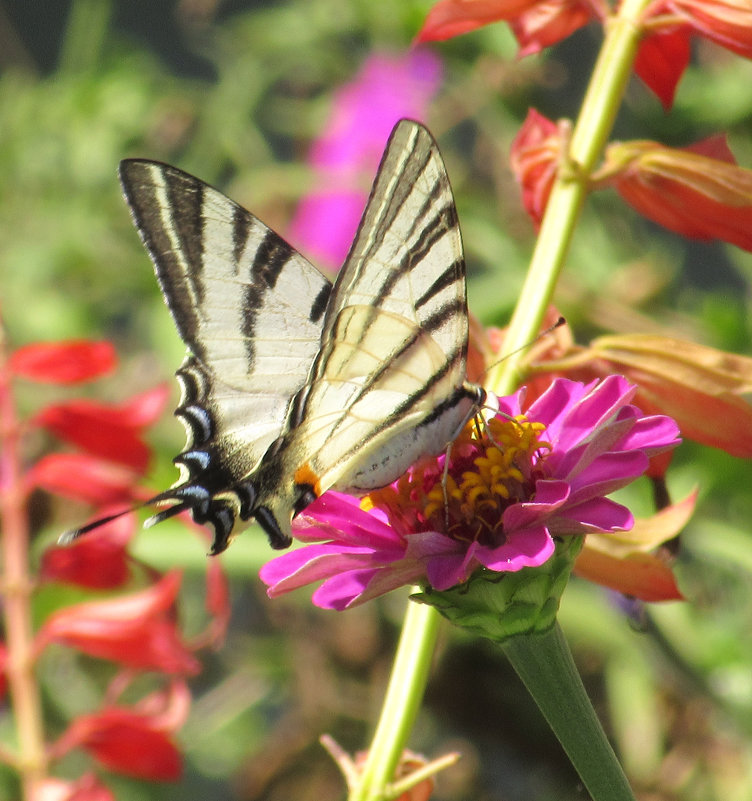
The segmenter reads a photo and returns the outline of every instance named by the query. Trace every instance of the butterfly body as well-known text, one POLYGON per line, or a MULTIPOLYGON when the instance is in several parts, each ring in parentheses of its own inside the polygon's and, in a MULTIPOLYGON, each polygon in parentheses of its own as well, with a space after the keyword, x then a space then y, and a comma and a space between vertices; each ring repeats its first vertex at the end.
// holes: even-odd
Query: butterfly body
POLYGON ((137 227, 152 258, 163 294, 188 353, 177 374, 183 392, 176 413, 187 429, 187 444, 175 460, 182 473, 176 485, 152 500, 169 506, 150 519, 154 523, 187 508, 196 521, 215 527, 214 553, 225 549, 239 522, 256 518, 276 548, 290 545, 292 518, 329 487, 359 494, 394 481, 419 457, 441 452, 486 398, 483 389, 466 381, 467 320, 464 260, 453 197, 438 147, 420 124, 403 119, 392 133, 353 246, 334 285, 274 232, 224 195, 174 167, 141 159, 121 162, 121 181, 137 227))

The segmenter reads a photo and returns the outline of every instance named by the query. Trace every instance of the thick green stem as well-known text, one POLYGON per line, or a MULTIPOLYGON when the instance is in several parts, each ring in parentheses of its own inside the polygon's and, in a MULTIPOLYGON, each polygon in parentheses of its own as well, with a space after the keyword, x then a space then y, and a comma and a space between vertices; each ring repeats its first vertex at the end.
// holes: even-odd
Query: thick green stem
POLYGON ((388 785, 394 781, 396 769, 407 742, 422 699, 430 667, 440 619, 439 614, 431 607, 409 602, 395 660, 377 728, 369 750, 367 761, 357 786, 351 789, 348 801, 378 801, 384 798, 388 785))
POLYGON ((561 630, 557 624, 546 633, 512 637, 502 644, 502 648, 559 740, 586 787, 595 801, 635 801, 628 782, 593 709, 561 630))
POLYGON ((588 186, 589 177, 608 139, 630 75, 641 34, 637 21, 650 0, 624 0, 617 16, 608 22, 604 41, 578 118, 569 141, 569 150, 564 155, 563 167, 552 188, 529 269, 505 339, 504 350, 512 355, 500 363, 490 375, 489 384, 498 395, 513 392, 520 381, 519 363, 524 354, 520 350, 537 335, 545 312, 552 300, 554 290, 565 261, 588 186))

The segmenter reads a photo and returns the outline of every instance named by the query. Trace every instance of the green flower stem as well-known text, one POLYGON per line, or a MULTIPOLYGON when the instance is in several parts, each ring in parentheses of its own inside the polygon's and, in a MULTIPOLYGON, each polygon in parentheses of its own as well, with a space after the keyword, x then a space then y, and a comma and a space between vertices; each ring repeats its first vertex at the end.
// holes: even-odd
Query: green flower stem
MULTIPOLYGON (((623 0, 617 17, 610 21, 577 122, 569 140, 569 148, 551 192, 530 267, 505 340, 505 350, 513 355, 501 363, 490 377, 490 384, 499 395, 512 392, 522 380, 519 365, 523 354, 518 350, 537 335, 566 257, 588 186, 588 180, 608 139, 630 75, 641 36, 638 19, 650 0, 623 0)), ((502 647, 549 723, 595 801, 635 801, 628 782, 607 740, 582 684, 561 631, 557 624, 549 633, 521 635, 506 641, 502 647)))
POLYGON ((511 663, 540 708, 594 801, 635 801, 627 779, 606 737, 590 702, 561 629, 556 623, 547 633, 517 636, 506 640, 501 646, 511 663))
POLYGON ((439 625, 440 616, 433 607, 408 602, 406 614, 393 668, 376 731, 372 741, 365 766, 356 787, 351 788, 347 801, 378 801, 388 798, 387 792, 389 785, 395 780, 395 773, 409 736, 422 699, 430 667, 439 625))
POLYGON ((500 363, 489 377, 489 384, 500 396, 514 391, 521 381, 519 366, 526 345, 537 335, 545 312, 552 300, 555 286, 564 263, 587 190, 589 177, 608 139, 630 75, 641 36, 638 19, 651 0, 624 0, 617 15, 606 25, 606 35, 576 124, 569 140, 569 147, 551 191, 530 266, 505 339, 504 350, 512 355, 500 363))

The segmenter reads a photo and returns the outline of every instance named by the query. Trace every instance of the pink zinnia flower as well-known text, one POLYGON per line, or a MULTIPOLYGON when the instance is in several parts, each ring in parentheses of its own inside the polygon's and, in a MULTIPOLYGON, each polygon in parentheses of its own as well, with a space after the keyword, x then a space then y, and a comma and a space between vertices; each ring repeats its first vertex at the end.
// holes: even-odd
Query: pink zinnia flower
POLYGON ((443 591, 467 580, 479 568, 502 572, 543 564, 554 551, 553 536, 619 532, 630 529, 634 519, 627 508, 605 497, 644 473, 652 456, 678 445, 678 428, 672 419, 661 415, 645 417, 630 402, 637 388, 621 376, 611 376, 588 385, 559 378, 526 409, 524 389, 500 401, 500 412, 480 433, 472 421, 453 445, 447 481, 443 484, 443 457, 416 465, 399 481, 360 500, 329 491, 294 522, 294 534, 308 545, 271 560, 260 571, 271 597, 323 579, 313 596, 315 605, 338 610, 356 605, 403 585, 426 584, 443 591))

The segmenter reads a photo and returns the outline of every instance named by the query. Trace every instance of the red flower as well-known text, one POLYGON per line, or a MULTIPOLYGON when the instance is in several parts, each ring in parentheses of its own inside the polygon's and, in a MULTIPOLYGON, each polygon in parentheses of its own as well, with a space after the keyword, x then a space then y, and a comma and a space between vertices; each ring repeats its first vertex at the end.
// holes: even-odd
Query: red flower
POLYGON ((141 473, 145 472, 150 454, 148 447, 141 438, 142 429, 155 421, 163 411, 169 392, 165 384, 136 396, 125 404, 113 405, 87 400, 76 400, 46 407, 36 417, 34 421, 62 439, 78 446, 90 453, 127 466, 141 473))
POLYGON ((107 341, 93 342, 79 341, 36 343, 19 348, 9 358, 9 370, 17 376, 42 383, 67 384, 77 383, 97 378, 111 371, 118 364, 113 345, 107 341))
POLYGON ((417 38, 419 42, 442 40, 466 33, 488 24, 501 21, 509 22, 520 46, 519 57, 534 53, 563 39, 596 17, 593 9, 594 3, 583 0, 440 0, 432 8, 417 38))
POLYGON ((608 180, 627 202, 648 218, 686 237, 700 239, 720 239, 734 244, 746 250, 752 250, 752 171, 738 167, 722 141, 716 138, 687 149, 672 149, 650 141, 636 141, 612 144, 608 147, 604 172, 609 176, 608 180))
POLYGON ((635 71, 651 90, 655 92, 666 110, 671 107, 676 86, 689 62, 690 56, 690 40, 693 35, 699 35, 747 58, 752 57, 752 5, 746 0, 658 0, 649 9, 645 19, 650 33, 640 46, 635 64, 635 71))
POLYGON ((189 695, 183 683, 170 687, 170 692, 159 692, 147 697, 136 708, 110 707, 94 714, 78 716, 52 749, 52 755, 57 758, 74 748, 83 748, 108 769, 123 774, 149 780, 174 781, 181 777, 182 765, 181 755, 170 735, 183 723, 187 714, 189 695))
POLYGON ((98 507, 132 502, 138 494, 134 486, 140 475, 126 467, 85 454, 71 453, 45 455, 31 468, 26 477, 26 484, 29 489, 38 488, 50 493, 77 500, 98 507))
POLYGON ((97 715, 79 717, 74 724, 80 731, 81 746, 91 753, 98 761, 111 770, 144 779, 174 781, 180 777, 182 769, 181 755, 167 733, 153 728, 149 719, 125 710, 113 709, 97 715))
POLYGON ((510 165, 521 188, 524 207, 537 225, 541 221, 556 174, 560 143, 560 138, 556 124, 546 118, 534 109, 530 109, 526 118, 512 144, 510 156, 510 165))
POLYGON ((697 496, 695 491, 681 501, 666 508, 647 519, 638 519, 631 530, 607 537, 597 534, 588 535, 584 546, 575 563, 574 572, 581 577, 644 601, 653 602, 683 599, 672 571, 673 556, 660 546, 678 535, 690 519, 695 507, 697 496))
POLYGON ((517 56, 522 57, 534 54, 566 38, 594 18, 592 4, 587 2, 562 2, 562 0, 541 0, 531 4, 528 10, 515 19, 509 20, 510 27, 519 45, 517 56))
POLYGON ((688 26, 659 30, 642 41, 635 60, 635 72, 641 79, 657 96, 666 110, 671 108, 678 83, 689 63, 691 54, 689 38, 690 30, 688 26))
POLYGON ((181 575, 176 571, 167 574, 156 584, 140 592, 108 600, 86 602, 59 610, 48 618, 37 635, 37 650, 52 642, 61 643, 78 649, 92 656, 112 660, 136 669, 149 669, 178 674, 196 674, 201 666, 181 640, 175 623, 170 614, 181 582, 181 575))
POLYGON ((663 0, 651 9, 651 19, 661 15, 674 15, 687 25, 696 33, 746 58, 752 57, 752 4, 747 0, 663 0))
POLYGON ((645 334, 603 336, 594 340, 586 352, 579 351, 580 367, 576 374, 589 377, 616 371, 639 383, 638 403, 645 412, 668 414, 678 422, 683 437, 724 451, 739 458, 752 458, 752 407, 747 400, 752 387, 752 358, 677 339, 645 334))
POLYGON ((206 583, 206 608, 211 618, 211 622, 208 632, 208 640, 214 644, 218 644, 223 640, 230 621, 231 610, 228 581, 220 560, 210 560, 207 566, 206 583))
POLYGON ((134 533, 134 517, 125 515, 96 530, 66 546, 53 546, 43 552, 40 570, 40 578, 45 581, 55 581, 93 589, 114 589, 126 583, 130 575, 130 563, 127 551, 127 547, 134 533))

